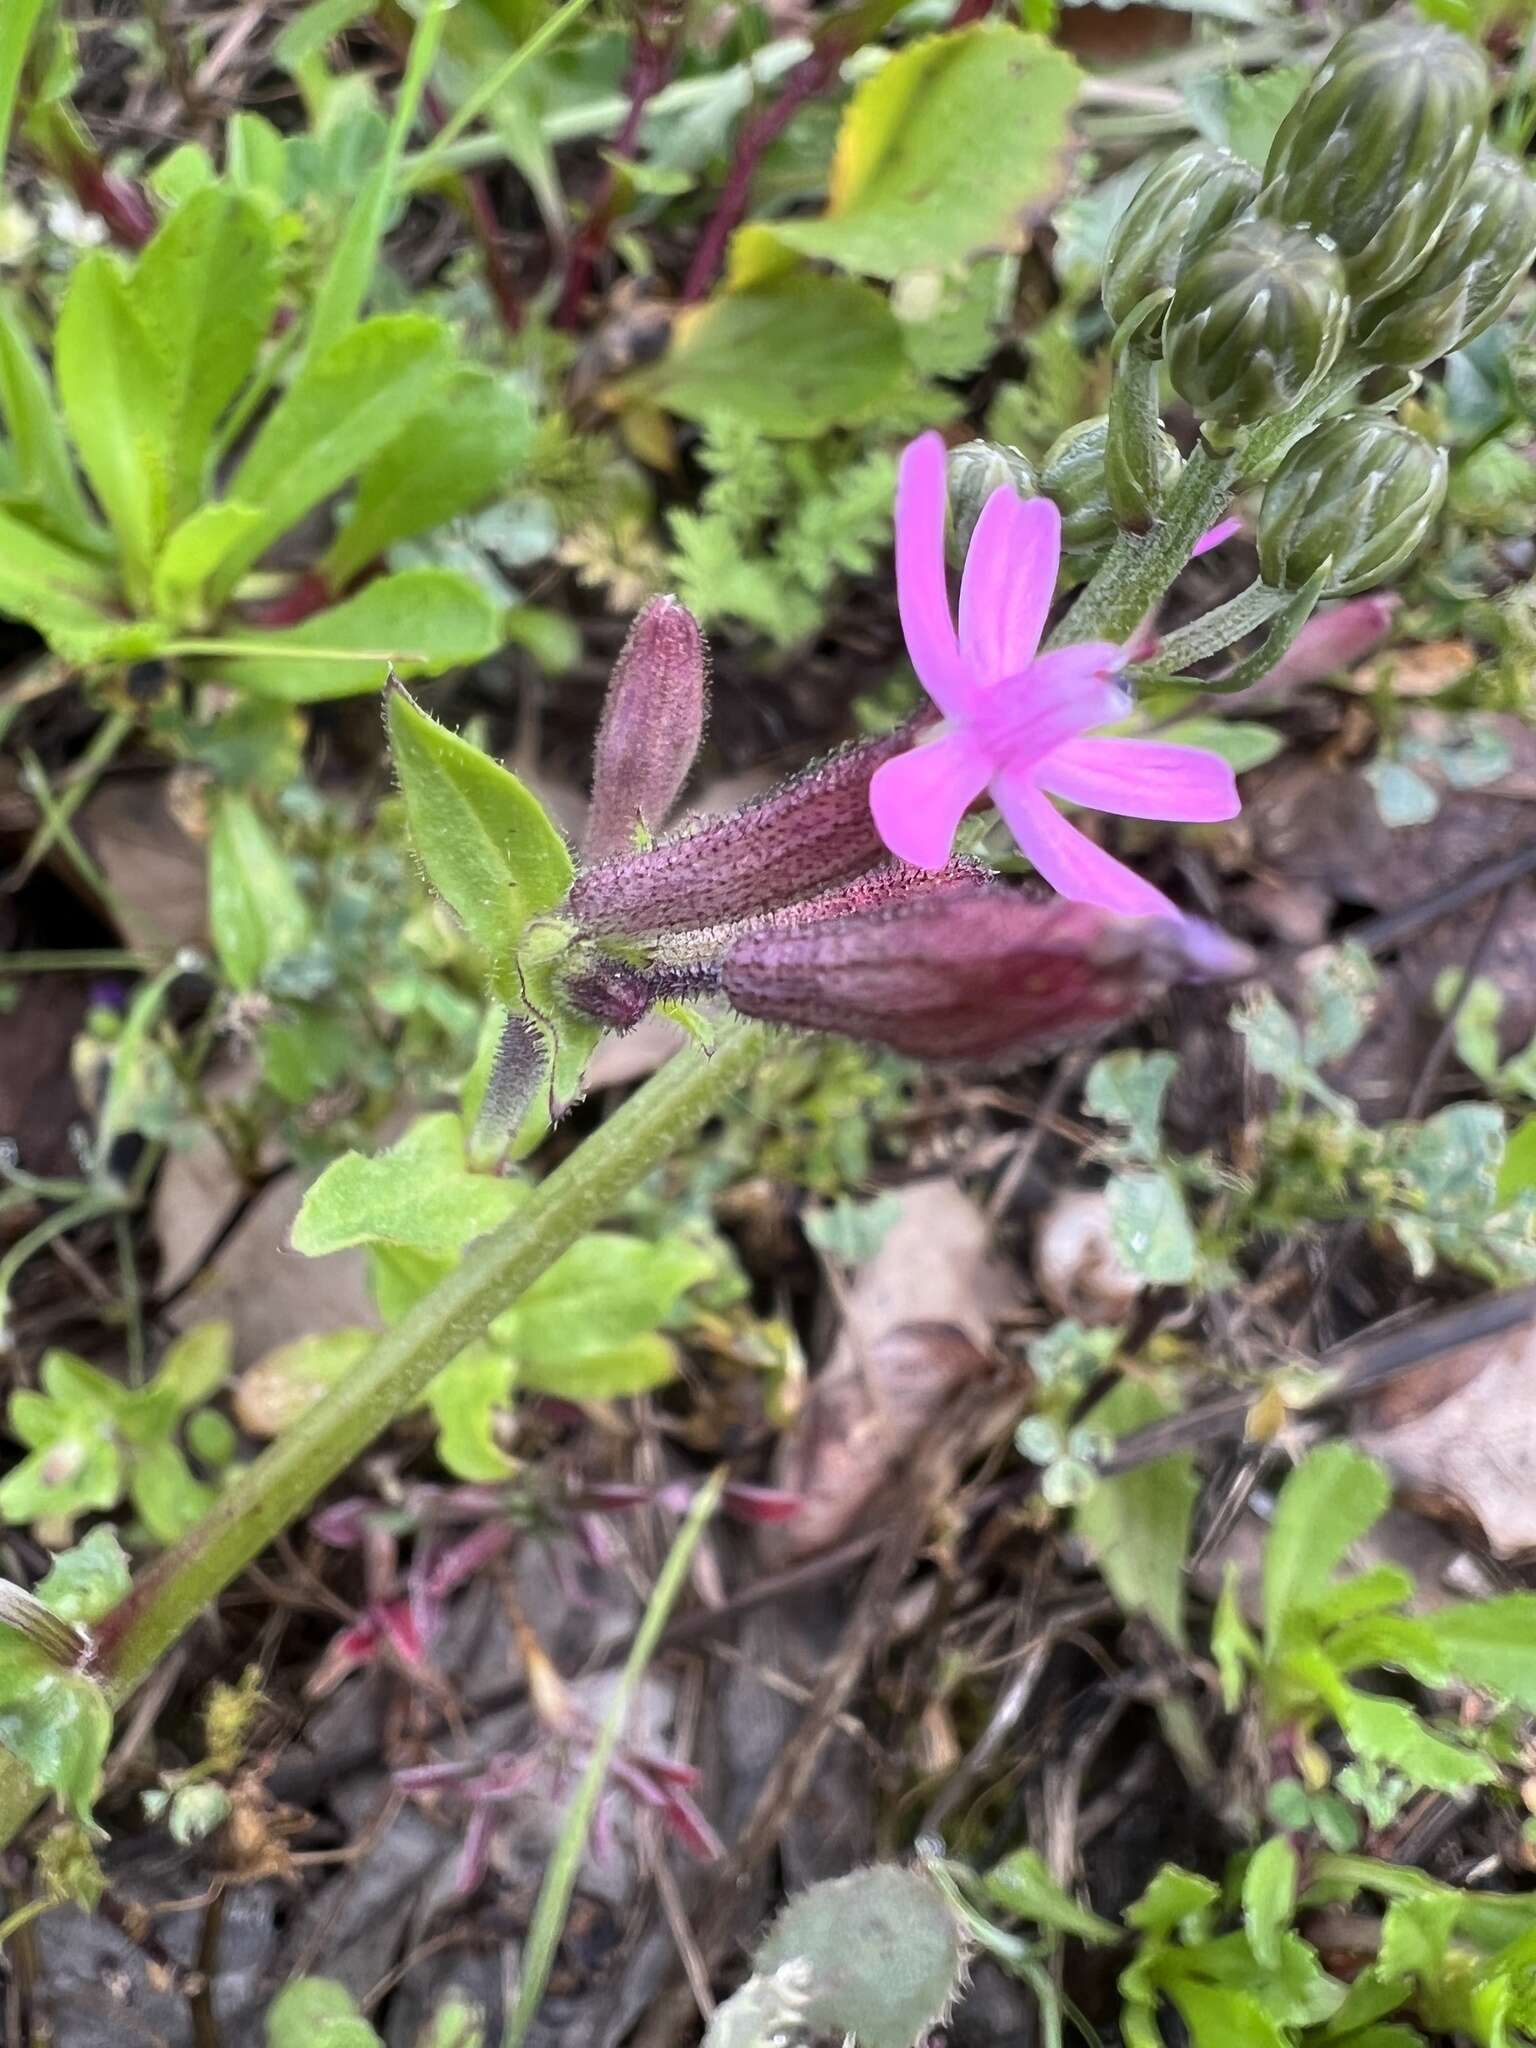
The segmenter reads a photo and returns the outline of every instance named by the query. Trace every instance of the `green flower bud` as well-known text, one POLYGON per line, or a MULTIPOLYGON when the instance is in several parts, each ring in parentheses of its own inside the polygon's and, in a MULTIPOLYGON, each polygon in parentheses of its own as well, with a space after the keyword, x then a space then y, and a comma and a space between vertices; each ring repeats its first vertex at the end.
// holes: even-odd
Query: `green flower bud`
POLYGON ((1421 22, 1382 19, 1358 26, 1342 36, 1278 131, 1266 164, 1262 209, 1282 221, 1328 235, 1340 253, 1355 304, 1393 290, 1415 273, 1449 219, 1486 130, 1488 90, 1484 63, 1475 46, 1451 31, 1421 22))
POLYGON ((1446 454, 1400 423, 1372 414, 1351 414, 1325 423, 1292 446, 1267 485, 1258 526, 1258 553, 1263 580, 1274 589, 1302 589, 1331 556, 1332 570, 1326 595, 1350 595, 1387 582, 1398 573, 1423 542, 1446 496, 1446 454))
POLYGON ((1422 267, 1396 291, 1371 303, 1357 323, 1356 336, 1361 352, 1377 363, 1414 369, 1467 344, 1503 313, 1536 256, 1536 185, 1520 163, 1485 146, 1459 194, 1452 216, 1422 267))
MULTIPOLYGON (((1113 537, 1118 529, 1111 509, 1105 473, 1105 459, 1109 422, 1107 416, 1099 416, 1073 426, 1060 436, 1047 453, 1040 475, 1040 491, 1055 502, 1062 514, 1062 542, 1067 551, 1091 548, 1113 537)), ((1162 495, 1166 495, 1179 476, 1183 461, 1172 438, 1159 427, 1157 444, 1162 495)))
POLYGON ((947 457, 948 522, 946 532, 946 551, 953 568, 962 568, 977 521, 989 498, 1000 487, 1010 487, 1022 500, 1039 494, 1033 465, 1021 451, 1013 447, 977 439, 951 450, 947 457))
POLYGON ((1224 427, 1249 425, 1291 407, 1337 360, 1346 330, 1349 305, 1342 268, 1333 250, 1316 236, 1261 220, 1233 224, 1207 244, 1181 271, 1164 330, 1164 347, 1174 388, 1208 422, 1224 427))
POLYGON ((1104 263, 1102 297, 1106 312, 1117 327, 1149 293, 1173 286, 1184 262, 1253 203, 1261 186, 1258 173, 1227 150, 1195 142, 1174 152, 1152 171, 1131 200, 1112 233, 1104 263))

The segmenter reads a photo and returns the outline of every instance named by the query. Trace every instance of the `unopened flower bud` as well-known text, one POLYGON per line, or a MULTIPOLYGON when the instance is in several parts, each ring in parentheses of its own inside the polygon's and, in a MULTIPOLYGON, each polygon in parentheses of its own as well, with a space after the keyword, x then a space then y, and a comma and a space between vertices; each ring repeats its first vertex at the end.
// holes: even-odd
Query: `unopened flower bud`
POLYGON ((1451 217, 1424 263, 1399 289, 1373 302, 1357 322, 1355 340, 1362 354, 1378 363, 1413 369, 1462 347, 1486 330, 1505 310, 1536 255, 1536 186, 1522 164, 1485 146, 1457 196, 1451 217))
POLYGON ((948 452, 946 467, 948 502, 946 550, 952 569, 962 569, 977 522, 988 500, 998 488, 1011 488, 1022 500, 1037 495, 1038 486, 1033 466, 1020 449, 977 439, 948 452))
POLYGON ((1282 124, 1267 159, 1261 208, 1275 219, 1327 235, 1339 251, 1356 306, 1405 282, 1424 260, 1451 215, 1486 129, 1488 86, 1483 59, 1474 45, 1456 33, 1421 21, 1385 19, 1360 24, 1341 37, 1282 124))
POLYGON ((638 826, 649 834, 658 830, 669 816, 695 759, 703 732, 707 692, 707 648, 697 621, 674 597, 654 598, 637 616, 615 665, 595 745, 593 794, 584 850, 589 860, 601 860, 633 850, 638 826))
POLYGON ((1327 422, 1307 435, 1288 452, 1266 487, 1257 533, 1261 576, 1273 589, 1299 590, 1332 558, 1328 593, 1347 596, 1391 580, 1422 544, 1444 500, 1447 486, 1447 457, 1407 427, 1378 415, 1354 414, 1327 422))
POLYGON ((911 721, 895 732, 845 748, 755 803, 621 860, 611 860, 580 875, 569 896, 569 911, 590 933, 639 937, 706 929, 765 914, 854 879, 886 858, 869 804, 869 784, 877 766, 910 748, 918 725, 911 721))
POLYGON ((1184 263, 1216 234, 1251 206, 1259 191, 1259 173, 1228 151, 1200 141, 1176 150, 1151 172, 1125 208, 1110 238, 1103 269, 1102 296, 1106 311, 1117 328, 1150 293, 1173 286, 1184 263))
POLYGON ((1292 406, 1336 361, 1344 338, 1349 305, 1342 268, 1334 251, 1317 236, 1264 221, 1251 221, 1228 227, 1206 244, 1182 269, 1164 328, 1164 350, 1175 389, 1207 421, 1223 428, 1250 425, 1292 406))
POLYGON ((1134 1015, 1157 990, 1171 982, 1245 971, 1249 957, 1223 935, 1182 920, 1120 918, 1093 906, 1057 899, 1041 902, 1008 888, 977 888, 801 924, 767 926, 736 939, 721 962, 721 986, 736 1011, 761 1020, 840 1034, 929 1060, 997 1062, 1033 1056, 1096 1034, 1134 1015))
POLYGON ((508 1017, 492 1061, 481 1106, 473 1130, 470 1151, 474 1161, 498 1159, 520 1127, 545 1076, 549 1062, 542 1037, 528 1017, 516 1012, 508 1017))
MULTIPOLYGON (((1114 537, 1117 529, 1110 502, 1104 464, 1110 423, 1105 415, 1078 423, 1061 435, 1049 450, 1041 471, 1040 488, 1062 512, 1062 541, 1064 550, 1088 549, 1114 537)), ((1164 429, 1157 429, 1159 482, 1164 495, 1177 480, 1183 464, 1176 445, 1164 429)))

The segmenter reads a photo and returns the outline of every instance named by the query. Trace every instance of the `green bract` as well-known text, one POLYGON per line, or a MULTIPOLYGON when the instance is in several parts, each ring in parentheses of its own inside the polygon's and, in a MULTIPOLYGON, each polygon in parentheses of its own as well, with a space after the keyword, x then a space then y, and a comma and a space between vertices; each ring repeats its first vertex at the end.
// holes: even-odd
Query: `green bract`
POLYGON ((1536 254, 1536 187, 1522 165, 1485 145, 1458 195, 1452 216, 1422 266, 1396 291, 1371 303, 1357 324, 1356 338, 1363 353, 1376 362, 1413 368, 1466 345, 1495 321, 1505 309, 1536 254))
POLYGON ((1227 228, 1186 264, 1180 275, 1164 331, 1164 346, 1175 390, 1207 421, 1226 427, 1252 424, 1292 406, 1336 361, 1344 338, 1349 304, 1342 267, 1331 247, 1313 235, 1264 221, 1250 221, 1227 228))
POLYGON ((1458 34, 1424 23, 1385 20, 1359 25, 1341 38, 1283 124, 1267 158, 1262 208, 1283 222, 1328 235, 1341 252, 1351 294, 1357 303, 1392 290, 1414 274, 1451 216, 1486 129, 1488 84, 1480 53, 1458 34))
POLYGON ((1394 577, 1423 542, 1444 499, 1447 483, 1447 456, 1398 422, 1365 413, 1330 421, 1303 438, 1287 454, 1267 486, 1257 531, 1261 576, 1275 589, 1299 589, 1331 559, 1330 593, 1342 596, 1367 590, 1394 577))
POLYGON ((1110 319, 1118 326, 1149 293, 1173 286, 1185 261, 1254 202, 1261 184, 1257 171, 1226 150, 1201 142, 1187 145, 1166 158, 1139 187, 1112 234, 1104 262, 1102 298, 1110 319))
MULTIPOLYGON (((1062 545, 1069 550, 1092 547, 1112 537, 1116 530, 1104 471, 1109 422, 1101 415, 1068 429, 1050 449, 1041 471, 1040 488, 1062 511, 1062 545)), ((1157 443, 1163 490, 1170 489, 1180 473, 1181 459, 1173 439, 1159 427, 1157 443)))
POLYGON ((947 550, 956 568, 962 566, 979 516, 995 489, 1009 487, 1022 499, 1037 495, 1038 485, 1032 463, 1018 448, 977 439, 952 450, 947 457, 948 512, 947 550))

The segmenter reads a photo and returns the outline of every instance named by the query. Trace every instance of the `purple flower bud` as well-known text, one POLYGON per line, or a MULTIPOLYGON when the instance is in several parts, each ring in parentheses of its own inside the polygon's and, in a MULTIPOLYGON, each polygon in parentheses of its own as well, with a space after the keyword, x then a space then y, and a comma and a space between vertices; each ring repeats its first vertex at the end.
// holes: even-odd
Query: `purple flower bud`
POLYGON ((845 748, 752 805, 621 860, 609 861, 580 875, 570 894, 570 912, 592 932, 637 937, 711 928, 765 914, 853 880, 885 860, 887 852, 877 833, 869 803, 869 780, 883 762, 909 750, 920 725, 914 721, 896 732, 845 748))
POLYGON ((543 1040, 527 1016, 510 1014, 495 1053, 472 1139, 472 1154, 477 1158, 494 1158, 502 1152, 521 1125, 545 1073, 548 1062, 543 1040))
POLYGON ((707 694, 707 647, 697 621, 675 598, 666 595, 652 600, 637 616, 615 666, 595 746, 593 793, 585 844, 586 858, 596 862, 633 851, 637 824, 649 833, 658 830, 671 812, 695 758, 702 737, 707 694))
POLYGON ((1351 667, 1377 648, 1390 630, 1401 601, 1393 592, 1380 592, 1350 598, 1312 616, 1264 680, 1265 685, 1298 685, 1322 681, 1351 667))
POLYGON ((1096 1034, 1131 1017, 1161 988, 1173 982, 1239 974, 1252 963, 1245 948, 1193 920, 1129 919, 1063 898, 1039 902, 1010 889, 985 888, 921 897, 888 907, 798 924, 776 924, 741 936, 727 950, 720 973, 725 994, 740 1013, 766 1021, 835 1032, 928 1060, 994 1062, 1035 1055, 1096 1034))

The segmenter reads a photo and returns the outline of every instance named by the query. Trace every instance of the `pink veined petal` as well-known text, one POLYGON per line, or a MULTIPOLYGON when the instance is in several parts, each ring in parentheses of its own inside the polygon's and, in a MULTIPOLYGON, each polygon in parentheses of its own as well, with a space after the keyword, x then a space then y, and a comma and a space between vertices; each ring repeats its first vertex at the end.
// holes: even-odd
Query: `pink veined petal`
POLYGON ((1170 743, 1109 737, 1085 737, 1068 740, 1038 766, 1037 779, 1041 788, 1067 801, 1118 815, 1175 822, 1212 822, 1236 817, 1241 804, 1232 767, 1209 750, 1170 743))
POLYGON ((895 547, 898 608, 907 649, 923 686, 941 710, 952 717, 964 714, 975 692, 960 657, 947 589, 944 546, 947 493, 945 447, 940 435, 930 431, 908 445, 901 458, 895 501, 895 547))
POLYGON ((994 490, 976 525, 966 559, 960 595, 960 647, 965 664, 978 682, 989 686, 1026 668, 1034 658, 1054 592, 1060 557, 1061 516, 1053 501, 1043 497, 1021 501, 1008 486, 994 490))
POLYGON ((1120 664, 1120 650, 1109 643, 1083 643, 1041 656, 1021 674, 1007 677, 980 697, 972 712, 971 730, 1001 768, 1021 769, 1032 766, 1087 729, 1113 721, 1129 708, 1128 698, 1107 672, 1120 664))
POLYGON ((991 766, 988 756, 965 732, 946 732, 879 766, 870 782, 870 806, 879 836, 892 853, 918 867, 935 871, 946 865, 961 816, 986 786, 991 766))
POLYGON ((1124 915, 1181 918, 1171 901, 1080 832, 1056 811, 1047 797, 1024 776, 1005 776, 993 785, 993 793, 1015 840, 1043 878, 1063 896, 1124 915))
POLYGON ((1219 547, 1242 530, 1242 520, 1234 516, 1220 521, 1197 540, 1191 552, 1191 559, 1197 558, 1219 547))

